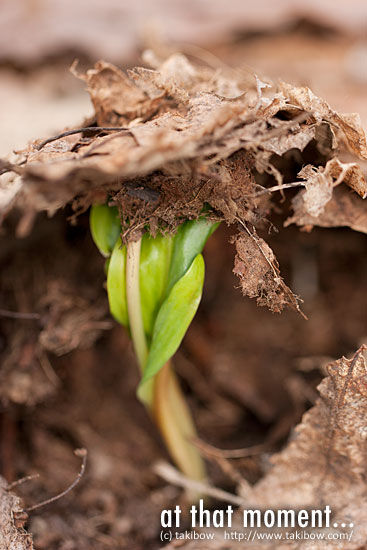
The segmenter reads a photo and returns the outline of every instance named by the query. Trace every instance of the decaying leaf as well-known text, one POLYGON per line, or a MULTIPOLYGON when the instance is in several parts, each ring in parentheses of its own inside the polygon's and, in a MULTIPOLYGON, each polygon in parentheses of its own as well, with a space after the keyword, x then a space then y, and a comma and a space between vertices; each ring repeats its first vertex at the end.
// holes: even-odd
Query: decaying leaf
POLYGON ((311 112, 315 120, 319 122, 323 120, 332 124, 332 130, 335 134, 337 143, 341 140, 347 147, 352 152, 359 158, 363 159, 367 159, 367 152, 366 137, 358 114, 346 114, 340 115, 331 109, 326 101, 317 97, 308 87, 296 87, 284 82, 280 82, 280 87, 285 97, 287 97, 289 104, 308 112, 311 112))
MULTIPOLYGON (((312 409, 306 413, 301 424, 296 428, 293 440, 289 444, 286 449, 272 458, 273 468, 267 476, 257 484, 254 492, 257 504, 265 508, 275 508, 287 505, 291 507, 315 508, 326 502, 331 507, 333 514, 333 521, 339 523, 354 523, 354 530, 351 543, 343 542, 343 548, 348 549, 358 548, 367 542, 366 459, 367 373, 366 365, 363 355, 364 348, 360 348, 351 360, 343 358, 328 365, 328 375, 319 386, 320 398, 312 409)), ((324 548, 337 548, 337 540, 333 544, 324 548)))
MULTIPOLYGON (((173 172, 177 177, 184 174, 194 175, 200 184, 214 176, 218 183, 218 163, 226 164, 228 158, 237 151, 243 150, 248 163, 254 157, 259 168, 264 157, 268 173, 272 154, 282 155, 293 149, 303 150, 313 140, 320 141, 324 154, 333 158, 347 147, 356 159, 365 157, 365 138, 356 118, 351 116, 339 116, 322 100, 313 95, 310 90, 281 83, 278 87, 270 84, 261 84, 256 75, 248 75, 245 81, 242 72, 226 75, 212 69, 193 66, 182 54, 174 54, 154 69, 137 68, 126 75, 111 64, 101 62, 81 76, 87 83, 95 111, 94 120, 89 120, 88 125, 121 127, 121 132, 112 133, 108 131, 81 132, 71 136, 64 136, 45 144, 39 140, 26 151, 27 162, 16 170, 22 174, 28 204, 37 209, 49 209, 58 208, 77 197, 82 198, 87 206, 95 197, 96 190, 113 193, 124 187, 125 182, 159 173, 161 183, 173 172), (321 132, 316 132, 319 127, 328 127, 333 137, 327 145, 321 132), (278 112, 287 113, 288 121, 277 118, 278 112)), ((363 196, 366 191, 360 176, 349 179, 353 188, 363 196)))
MULTIPOLYGON (((292 439, 284 450, 271 458, 272 468, 254 487, 246 502, 246 509, 276 510, 281 509, 324 509, 327 504, 332 512, 330 528, 321 528, 316 531, 325 536, 325 540, 278 540, 256 541, 256 549, 261 550, 275 548, 279 550, 332 550, 337 548, 345 550, 361 550, 367 543, 367 512, 366 459, 367 371, 363 353, 366 347, 362 346, 351 359, 343 358, 328 364, 328 375, 319 386, 320 397, 313 408, 305 414, 301 423, 296 428, 292 439), (353 534, 348 539, 326 538, 328 533, 338 533, 353 534)), ((210 543, 210 548, 225 550, 229 548, 228 541, 222 539, 220 530, 216 530, 215 541, 210 543)), ((196 541, 194 545, 190 543, 179 546, 187 550, 208 548, 207 542, 196 541)), ((253 548, 254 542, 241 541, 241 547, 245 550, 253 548)), ((240 513, 236 527, 237 531, 242 531, 240 513)), ((176 546, 172 544, 164 548, 173 550, 176 546)))
MULTIPOLYGON (((296 154, 301 171, 295 184, 306 188, 294 202, 295 214, 291 220, 300 225, 310 225, 319 219, 319 225, 345 225, 359 229, 362 222, 351 222, 351 218, 360 217, 360 205, 353 214, 355 199, 349 201, 347 214, 339 216, 333 224, 325 220, 335 207, 334 193, 337 186, 346 184, 363 198, 367 195, 367 187, 359 161, 367 158, 365 136, 356 115, 339 115, 307 88, 298 88, 282 82, 278 85, 262 81, 254 74, 233 70, 225 72, 192 64, 182 54, 174 54, 162 62, 151 53, 144 58, 152 63, 153 69, 137 68, 125 74, 109 63, 99 62, 82 77, 86 82, 95 111, 86 128, 72 130, 44 141, 38 140, 19 156, 17 164, 3 163, 7 170, 14 170, 21 182, 3 203, 4 210, 9 209, 9 200, 23 210, 26 221, 19 230, 23 234, 30 226, 33 212, 46 209, 50 214, 70 202, 77 213, 85 211, 91 204, 109 199, 119 207, 123 228, 123 241, 133 239, 148 226, 154 235, 158 229, 172 231, 184 219, 195 219, 209 203, 212 219, 257 226, 266 218, 274 205, 274 197, 267 190, 276 181, 276 190, 284 190, 284 180, 288 175, 287 155, 296 154), (303 156, 311 147, 319 157, 317 166, 303 161, 303 156)), ((244 293, 258 298, 258 303, 267 305, 274 311, 281 311, 286 304, 298 309, 297 300, 281 279, 275 257, 264 242, 253 233, 251 237, 241 234, 236 243, 238 253, 235 270, 240 277, 244 293)))
POLYGON ((304 191, 301 191, 292 201, 292 206, 294 210, 294 214, 285 221, 285 227, 293 223, 304 228, 306 230, 311 230, 314 226, 327 227, 349 227, 356 231, 367 233, 367 216, 365 203, 354 193, 343 186, 338 187, 340 188, 335 189, 332 196, 321 214, 314 216, 306 210, 303 195, 304 191))
POLYGON ((5 478, 0 477, 0 548, 5 550, 32 550, 33 548, 32 536, 25 531, 24 525, 28 515, 24 513, 20 503, 20 499, 8 490, 8 485, 4 479, 5 478))
POLYGON ((267 306, 271 311, 279 313, 286 307, 290 307, 300 312, 298 299, 286 285, 280 275, 278 263, 272 250, 263 239, 259 238, 255 231, 251 232, 245 225, 245 230, 235 237, 235 243, 237 252, 233 272, 239 277, 243 294, 252 298, 256 297, 258 305, 263 306, 267 306))
POLYGON ((338 159, 334 158, 326 163, 325 167, 316 167, 309 164, 302 168, 298 175, 300 179, 304 180, 305 191, 300 192, 299 197, 296 202, 302 203, 302 207, 306 215, 317 218, 324 212, 326 206, 332 198, 334 188, 343 182, 347 184, 363 198, 367 197, 367 186, 360 168, 356 163, 341 163, 338 159))

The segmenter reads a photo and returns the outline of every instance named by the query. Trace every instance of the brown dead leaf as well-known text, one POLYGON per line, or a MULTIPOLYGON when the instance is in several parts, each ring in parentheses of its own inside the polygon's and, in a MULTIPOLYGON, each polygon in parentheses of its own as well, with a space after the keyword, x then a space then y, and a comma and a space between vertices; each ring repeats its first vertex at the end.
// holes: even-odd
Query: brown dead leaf
MULTIPOLYGON (((47 209, 50 213, 70 202, 78 213, 83 212, 98 199, 110 196, 120 208, 125 242, 134 237, 148 225, 154 234, 158 227, 172 231, 182 219, 197 218, 205 205, 211 205, 213 219, 223 219, 229 224, 236 222, 258 224, 271 212, 270 195, 265 193, 269 182, 276 181, 280 190, 287 175, 287 154, 297 150, 297 163, 302 164, 302 153, 309 144, 322 154, 326 166, 306 165, 299 174, 306 189, 302 196, 304 215, 320 218, 332 199, 335 187, 344 182, 363 197, 367 194, 367 186, 357 160, 367 158, 365 136, 355 116, 338 114, 307 88, 299 88, 283 83, 277 87, 248 73, 246 79, 241 71, 221 71, 192 64, 182 54, 174 54, 162 62, 150 55, 154 69, 138 68, 125 74, 109 63, 100 62, 82 77, 87 83, 96 114, 88 122, 89 127, 94 124, 113 124, 114 128, 94 127, 34 143, 18 158, 22 165, 14 167, 22 176, 22 185, 18 194, 20 208, 26 211, 26 221, 31 219, 32 211, 47 209), (274 155, 283 158, 284 164, 280 167, 274 165, 274 155), (348 163, 342 163, 337 155, 348 155, 348 163), (264 176, 259 185, 255 183, 259 174, 264 176)), ((258 298, 258 304, 267 305, 274 311, 281 311, 285 305, 298 309, 296 298, 281 279, 275 257, 265 242, 252 233, 250 237, 242 234, 236 244, 238 252, 235 270, 241 278, 244 294, 258 298)))
POLYGON ((233 239, 237 252, 233 272, 239 277, 243 294, 252 298, 256 297, 258 305, 263 306, 267 306, 271 311, 279 313, 287 306, 300 312, 298 299, 287 286, 280 275, 278 263, 272 250, 263 239, 259 238, 255 230, 252 232, 244 225, 244 230, 233 239))
POLYGON ((292 206, 295 213, 285 221, 285 228, 293 223, 304 228, 306 230, 311 230, 313 226, 328 227, 341 227, 345 226, 363 233, 367 233, 367 221, 366 204, 363 200, 343 186, 341 186, 334 190, 332 197, 326 205, 323 212, 317 216, 311 214, 305 209, 304 195, 305 191, 300 191, 292 201, 292 206))
POLYGON ((86 74, 77 73, 75 65, 72 68, 72 72, 79 78, 85 81, 95 110, 96 121, 99 126, 105 126, 118 124, 123 125, 145 113, 145 105, 150 102, 148 97, 123 72, 113 65, 102 61, 96 63, 94 68, 87 71, 86 74))
MULTIPOLYGON (((101 130, 93 135, 82 133, 61 137, 45 144, 39 140, 25 152, 27 161, 21 168, 23 183, 22 191, 26 196, 27 208, 54 210, 75 199, 86 208, 98 193, 113 194, 123 189, 127 181, 135 179, 138 186, 142 177, 159 174, 163 188, 170 175, 194 177, 203 185, 208 177, 215 177, 218 188, 231 182, 224 162, 241 149, 248 162, 255 157, 257 170, 275 177, 278 184, 282 184, 283 174, 272 165, 272 154, 283 155, 293 149, 303 150, 313 140, 320 143, 324 155, 333 157, 349 143, 349 148, 359 157, 363 156, 365 144, 361 129, 352 116, 338 116, 328 105, 305 88, 298 88, 282 83, 278 90, 270 84, 262 82, 254 75, 248 75, 245 81, 240 71, 228 74, 194 65, 181 54, 174 54, 153 69, 138 68, 125 74, 109 63, 100 62, 82 77, 87 83, 95 110, 95 123, 121 126, 121 131, 107 134, 101 130), (324 132, 317 131, 327 126, 334 138, 325 141, 324 132), (286 112, 291 121, 276 118, 279 111, 286 112)), ((319 167, 320 176, 313 175, 313 182, 327 181, 327 186, 309 184, 308 194, 320 195, 320 190, 327 190, 319 208, 331 197, 331 185, 345 167, 334 157, 332 166, 327 164, 325 170, 319 167)), ((362 174, 352 159, 344 175, 345 182, 360 194, 366 194, 366 186, 362 174)), ((222 202, 221 213, 229 223, 233 223, 233 213, 237 208, 222 202)), ((167 203, 167 196, 161 192, 161 204, 167 203)), ((211 194, 215 202, 215 185, 211 194)), ((126 216, 133 217, 134 212, 126 212, 126 216)), ((122 210, 126 211, 126 204, 121 203, 122 210)), ((316 168, 310 168, 310 177, 316 168)), ((184 215, 177 210, 176 217, 184 215)))
POLYGON ((367 183, 361 167, 355 163, 345 163, 341 162, 336 157, 328 161, 325 167, 325 172, 328 172, 334 180, 334 187, 343 182, 360 195, 363 199, 367 198, 367 183))
MULTIPOLYGON (((365 348, 360 348, 351 360, 343 358, 330 364, 327 369, 329 374, 318 387, 321 397, 310 411, 306 413, 301 424, 296 428, 294 437, 285 450, 272 458, 273 468, 267 476, 257 484, 254 492, 258 506, 277 508, 285 505, 296 508, 319 507, 323 502, 331 507, 333 514, 333 521, 340 523, 348 521, 354 523, 353 540, 342 547, 348 549, 358 548, 367 543, 367 526, 364 520, 367 516, 366 481, 366 459, 367 373, 363 352, 365 348)), ((334 546, 331 542, 326 548, 337 548, 337 540, 334 546)))
MULTIPOLYGON (((324 509, 327 504, 332 510, 331 524, 337 523, 338 527, 317 529, 318 533, 325 536, 323 541, 310 539, 257 541, 256 546, 258 550, 272 549, 281 550, 361 550, 367 543, 366 428, 367 406, 367 370, 363 354, 364 346, 357 351, 352 359, 343 358, 328 364, 328 375, 319 386, 320 397, 313 408, 305 414, 302 421, 296 428, 292 439, 283 451, 273 456, 271 460, 273 467, 265 477, 254 486, 253 490, 247 497, 244 507, 248 509, 276 510, 281 509, 324 509), (351 537, 338 540, 326 537, 331 533, 342 532, 351 537)), ((215 539, 209 547, 217 550, 228 550, 228 540, 221 539, 221 530, 216 530, 215 539)), ((208 549, 208 543, 197 541, 193 546, 190 542, 181 546, 186 550, 208 549)), ((237 532, 243 530, 240 510, 235 523, 237 532)), ((253 548, 253 542, 241 541, 241 549, 246 550, 253 548)), ((171 550, 175 549, 175 543, 164 547, 171 550)))
POLYGON ((5 550, 32 550, 33 548, 32 536, 25 531, 24 526, 28 514, 25 514, 21 506, 20 499, 8 490, 8 485, 4 478, 0 477, 0 548, 5 550))
POLYGON ((298 174, 299 177, 305 180, 305 190, 303 194, 303 200, 305 211, 314 216, 320 215, 324 210, 326 205, 332 197, 333 191, 333 179, 324 171, 322 167, 319 169, 311 165, 306 165, 298 174))
POLYGON ((293 105, 305 111, 312 113, 316 121, 319 122, 323 120, 329 122, 338 139, 343 140, 350 151, 354 153, 358 158, 367 159, 367 152, 366 137, 358 114, 346 114, 340 115, 331 109, 326 101, 318 97, 307 87, 296 87, 284 82, 279 82, 280 89, 288 101, 289 106, 293 105))
POLYGON ((357 164, 353 163, 346 164, 340 162, 338 159, 334 158, 326 163, 325 167, 316 167, 309 164, 298 173, 298 177, 304 180, 305 191, 302 193, 303 205, 305 212, 312 216, 317 217, 324 212, 326 206, 333 196, 333 189, 344 182, 365 199, 367 195, 367 185, 360 168, 357 164))

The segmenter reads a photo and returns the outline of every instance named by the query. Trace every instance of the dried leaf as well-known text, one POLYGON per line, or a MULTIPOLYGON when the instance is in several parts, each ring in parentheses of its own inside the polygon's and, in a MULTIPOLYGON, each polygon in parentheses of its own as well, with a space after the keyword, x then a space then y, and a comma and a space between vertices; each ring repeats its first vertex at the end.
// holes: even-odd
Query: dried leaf
POLYGON ((256 297, 258 305, 263 306, 267 306, 271 311, 279 313, 287 306, 300 312, 297 298, 285 284, 280 275, 278 263, 272 250, 263 239, 259 238, 255 230, 251 233, 245 226, 245 231, 241 232, 234 240, 237 252, 233 271, 240 279, 243 294, 252 298, 256 297))
POLYGON ((331 109, 326 101, 318 97, 307 87, 296 87, 282 81, 279 86, 285 97, 287 98, 289 105, 294 105, 303 110, 312 113, 317 122, 326 121, 330 122, 338 137, 342 138, 345 142, 349 150, 353 152, 358 158, 367 159, 367 152, 366 137, 358 114, 346 114, 340 115, 331 109))
POLYGON ((333 180, 322 168, 318 169, 311 165, 307 165, 299 172, 298 177, 306 180, 305 185, 305 190, 303 193, 303 201, 305 210, 311 215, 316 216, 320 215, 324 210, 326 205, 332 197, 333 191, 333 180))
POLYGON ((32 536, 25 531, 24 525, 28 515, 24 513, 20 503, 20 499, 7 489, 8 486, 4 478, 0 477, 0 548, 5 550, 32 550, 33 548, 32 536))
MULTIPOLYGON (((153 234, 159 229, 172 230, 184 219, 198 218, 205 204, 211 205, 215 219, 225 219, 228 224, 237 222, 256 224, 265 218, 271 210, 270 194, 265 194, 269 176, 263 176, 261 187, 257 182, 259 174, 266 174, 275 179, 281 191, 284 177, 288 177, 288 160, 296 149, 299 163, 306 146, 314 147, 325 160, 325 166, 306 165, 299 174, 305 188, 294 218, 296 223, 305 218, 320 219, 334 205, 333 194, 342 181, 362 196, 367 195, 367 186, 357 160, 367 158, 365 137, 356 117, 352 115, 339 115, 307 88, 297 88, 283 82, 278 87, 262 82, 255 74, 244 77, 241 71, 220 71, 191 64, 182 54, 173 54, 163 62, 153 59, 154 69, 138 68, 125 74, 111 64, 100 62, 82 77, 87 83, 95 110, 95 117, 87 122, 93 129, 34 143, 23 153, 21 166, 9 167, 21 173, 22 181, 18 203, 26 212, 24 225, 28 227, 34 211, 45 209, 52 212, 73 200, 73 209, 83 212, 92 204, 111 196, 120 210, 125 243, 148 225, 153 234), (113 125, 114 129, 97 129, 96 124, 113 125), (274 156, 282 157, 283 164, 275 166, 274 156)), ((297 299, 281 279, 275 257, 267 245, 253 233, 249 236, 241 235, 236 244, 238 252, 235 270, 241 278, 244 293, 258 298, 258 304, 267 305, 274 311, 280 311, 287 305, 298 310, 297 299)), ((349 205, 348 220, 360 214, 352 212, 355 201, 349 205)), ((345 216, 340 216, 340 223, 345 223, 345 216)))
MULTIPOLYGON (((346 550, 363 550, 367 542, 366 461, 367 371, 363 353, 367 349, 363 345, 351 359, 342 358, 328 365, 328 375, 319 386, 320 397, 313 408, 305 414, 302 421, 296 428, 292 439, 284 450, 272 457, 273 467, 265 477, 253 487, 253 491, 246 497, 246 508, 268 510, 287 509, 291 510, 308 509, 324 509, 326 504, 332 509, 331 523, 337 523, 338 527, 317 529, 318 534, 326 536, 323 541, 308 538, 296 540, 288 539, 257 540, 256 545, 257 550, 333 550, 339 548, 346 550), (344 532, 348 537, 353 530, 352 537, 347 539, 327 538, 328 533, 344 532), (352 522, 353 528, 348 527, 352 522)), ((227 540, 221 538, 221 531, 217 528, 214 540, 209 543, 212 550, 225 550, 229 548, 227 540)), ((182 545, 185 550, 206 550, 209 546, 204 540, 182 545)), ((238 533, 243 530, 241 512, 234 521, 238 533)), ((242 550, 250 550, 253 546, 253 540, 240 542, 242 550)), ((172 544, 164 548, 173 550, 176 546, 172 544)))
MULTIPOLYGON (((127 216, 133 217, 137 209, 134 202, 134 212, 128 212, 125 189, 128 181, 133 180, 133 185, 139 185, 142 177, 154 178, 163 204, 172 204, 172 175, 182 180, 176 184, 176 194, 194 180, 197 184, 192 190, 184 189, 184 193, 195 202, 199 212, 198 190, 212 178, 210 199, 230 224, 242 208, 243 194, 235 199, 222 190, 231 186, 232 174, 230 164, 233 155, 241 151, 245 169, 256 159, 256 168, 275 177, 278 183, 282 185, 283 173, 272 165, 272 154, 283 155, 293 149, 302 150, 314 140, 326 156, 335 157, 339 150, 345 154, 345 143, 359 157, 363 157, 365 144, 361 129, 352 116, 339 116, 309 90, 281 83, 279 89, 261 82, 256 75, 247 75, 246 82, 241 72, 227 74, 208 68, 193 66, 182 54, 174 54, 160 64, 155 60, 156 69, 137 68, 125 74, 109 63, 100 62, 80 78, 86 80, 95 110, 94 123, 122 127, 122 131, 114 133, 98 132, 65 136, 43 145, 39 140, 26 153, 27 161, 21 169, 24 184, 22 188, 28 208, 55 210, 78 197, 78 206, 85 208, 94 201, 96 194, 121 192, 118 199, 127 216), (279 111, 286 112, 288 120, 276 118, 279 111), (325 127, 331 134, 325 142, 325 127)), ((312 214, 319 213, 331 197, 331 186, 346 167, 333 157, 324 169, 315 167, 322 176, 313 175, 313 182, 327 182, 324 186, 309 184, 309 197, 313 193, 313 203, 323 191, 318 208, 311 207, 312 214)), ((345 182, 363 196, 366 192, 366 184, 353 156, 344 175, 345 182)), ((156 226, 162 219, 151 220, 148 208, 145 222, 156 226)), ((177 208, 176 218, 186 215, 177 208)), ((252 211, 257 207, 252 199, 252 211)))
POLYGON ((317 216, 312 215, 305 209, 304 195, 304 191, 299 192, 292 201, 292 206, 295 213, 285 221, 285 227, 294 224, 302 227, 306 230, 311 230, 313 226, 328 227, 340 227, 345 226, 363 233, 367 233, 367 224, 366 205, 364 201, 355 194, 351 192, 343 186, 341 186, 334 190, 332 197, 325 207, 323 212, 317 216))
MULTIPOLYGON (((265 508, 275 508, 285 506, 296 508, 317 508, 323 502, 330 506, 334 514, 333 521, 339 524, 343 522, 354 523, 353 541, 343 544, 344 549, 356 549, 367 543, 367 526, 365 520, 367 515, 366 484, 366 455, 367 371, 362 348, 350 360, 343 358, 330 364, 327 369, 329 376, 323 380, 319 387, 321 397, 313 408, 306 413, 301 424, 296 428, 294 437, 285 450, 272 458, 273 468, 267 476, 257 484, 254 493, 256 504, 265 508)), ((326 548, 338 547, 336 540, 334 546, 331 542, 326 548)))

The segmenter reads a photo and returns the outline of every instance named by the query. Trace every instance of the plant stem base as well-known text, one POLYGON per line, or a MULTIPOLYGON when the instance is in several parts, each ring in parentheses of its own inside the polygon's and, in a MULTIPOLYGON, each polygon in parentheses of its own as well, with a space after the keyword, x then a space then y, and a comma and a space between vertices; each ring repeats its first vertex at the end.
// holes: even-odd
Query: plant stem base
MULTIPOLYGON (((177 379, 170 362, 167 362, 156 376, 155 380, 152 407, 152 413, 171 456, 178 467, 188 478, 198 481, 204 481, 206 478, 206 472, 204 462, 192 441, 197 435, 190 411, 186 403, 177 379)), ((194 501, 201 497, 197 493, 188 495, 190 501, 194 501)))

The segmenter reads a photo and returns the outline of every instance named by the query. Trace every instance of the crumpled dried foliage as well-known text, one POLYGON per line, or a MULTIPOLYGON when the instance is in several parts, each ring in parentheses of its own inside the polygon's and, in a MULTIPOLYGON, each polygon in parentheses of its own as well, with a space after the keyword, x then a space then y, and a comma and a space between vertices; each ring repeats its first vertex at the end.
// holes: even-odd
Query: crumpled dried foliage
MULTIPOLYGON (((287 222, 307 226, 332 224, 325 220, 333 209, 333 226, 344 225, 360 230, 361 223, 353 221, 354 203, 358 213, 362 208, 360 199, 354 197, 347 208, 334 206, 334 188, 347 185, 362 197, 367 196, 367 185, 357 160, 367 160, 366 140, 357 115, 339 115, 307 88, 300 88, 284 83, 263 82, 254 74, 231 70, 226 72, 191 64, 182 54, 174 54, 161 63, 151 51, 145 57, 154 69, 138 68, 125 74, 109 63, 98 62, 94 68, 79 76, 86 82, 96 115, 85 123, 92 129, 43 142, 39 140, 18 156, 17 164, 2 163, 2 172, 14 171, 14 194, 8 173, 4 190, 0 189, 0 204, 6 209, 11 201, 28 212, 45 209, 52 212, 71 201, 75 210, 82 213, 92 202, 103 202, 108 197, 120 207, 125 241, 134 238, 148 225, 153 234, 159 229, 173 230, 183 219, 197 217, 207 203, 211 206, 210 216, 248 229, 247 223, 258 226, 272 210, 272 192, 291 186, 305 187, 294 200, 294 215, 287 222), (322 160, 322 165, 305 165, 294 184, 283 186, 288 154, 297 149, 300 156, 311 146, 322 160), (282 158, 283 166, 276 166, 273 158, 282 158)), ((281 280, 275 258, 264 242, 255 237, 254 243, 263 250, 259 257, 259 282, 245 283, 244 291, 275 311, 281 311, 286 304, 298 310, 297 300, 281 280), (264 272, 265 263, 270 269, 264 272)), ((237 255, 235 271, 243 278, 253 254, 243 256, 246 247, 242 246, 242 253, 237 255)), ((248 239, 241 234, 237 241, 237 248, 248 239)))
POLYGON ((299 307, 297 298, 287 286, 281 277, 277 260, 272 250, 263 239, 259 238, 254 229, 252 234, 245 225, 245 230, 235 237, 236 254, 233 272, 239 277, 243 294, 252 298, 257 297, 257 304, 261 306, 267 306, 271 311, 279 313, 287 306, 299 311, 299 307))
MULTIPOLYGON (((271 458, 272 468, 252 489, 248 488, 246 509, 323 509, 327 503, 332 511, 332 522, 339 525, 337 531, 350 533, 349 523, 354 523, 352 540, 287 540, 257 541, 256 548, 260 550, 275 548, 279 550, 331 550, 335 548, 346 550, 361 550, 367 544, 366 453, 367 369, 363 354, 366 349, 364 345, 351 359, 342 358, 329 364, 327 368, 328 375, 319 386, 320 397, 313 408, 305 414, 302 421, 296 428, 291 440, 285 449, 271 458), (349 526, 345 529, 340 527, 341 522, 349 526)), ((222 541, 218 529, 215 542, 211 542, 210 547, 220 550, 229 548, 228 541, 222 541)), ((208 548, 205 542, 195 541, 195 545, 191 543, 179 545, 186 550, 208 548)), ((253 542, 242 541, 240 546, 244 549, 253 548, 253 542)), ((325 528, 318 531, 326 534, 330 531, 325 528)), ((166 550, 176 547, 172 545, 165 546, 166 550)), ((241 530, 239 521, 237 531, 241 530)))
POLYGON ((27 516, 23 511, 21 506, 20 499, 8 490, 8 485, 4 478, 0 477, 0 516, 1 520, 0 531, 0 548, 8 550, 33 550, 32 536, 25 531, 24 526, 27 516))
POLYGON ((297 195, 292 201, 292 206, 294 210, 294 214, 285 221, 285 227, 294 223, 306 230, 311 230, 313 226, 328 227, 336 227, 345 226, 363 233, 367 233, 367 217, 365 204, 359 199, 357 195, 351 192, 345 186, 334 190, 331 198, 325 206, 323 211, 316 217, 306 210, 302 192, 297 195))
POLYGON ((261 506, 281 506, 287 502, 294 507, 309 507, 321 502, 327 502, 333 510, 336 522, 342 522, 348 517, 355 525, 354 547, 358 547, 357 539, 360 534, 359 544, 367 542, 367 526, 363 519, 367 516, 366 483, 366 441, 365 432, 367 409, 367 369, 363 354, 365 347, 361 347, 351 359, 342 358, 329 364, 327 368, 328 375, 319 386, 320 397, 315 406, 305 414, 302 422, 295 430, 294 436, 288 446, 272 459, 273 469, 260 481, 255 490, 256 499, 261 506), (350 503, 352 510, 348 510, 350 503))

